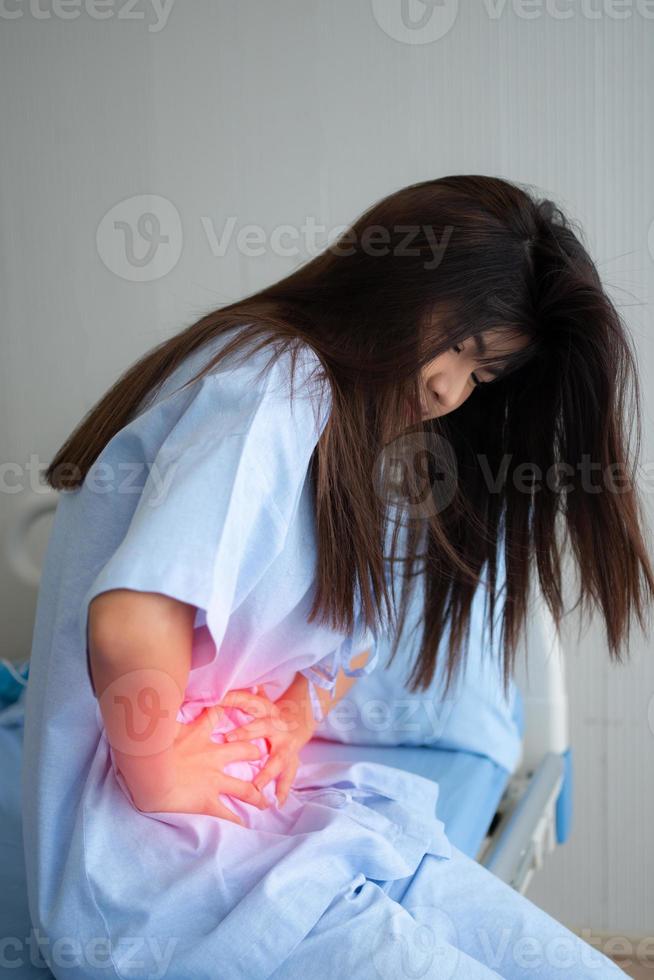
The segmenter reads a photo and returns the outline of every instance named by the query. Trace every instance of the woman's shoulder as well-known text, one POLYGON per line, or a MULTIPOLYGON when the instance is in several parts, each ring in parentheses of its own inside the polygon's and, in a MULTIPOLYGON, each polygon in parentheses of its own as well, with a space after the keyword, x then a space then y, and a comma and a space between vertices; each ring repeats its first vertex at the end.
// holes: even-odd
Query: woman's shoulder
POLYGON ((126 511, 142 495, 141 513, 154 497, 157 511, 163 511, 158 496, 179 500, 200 514, 216 504, 215 498, 222 486, 226 495, 254 507, 258 502, 274 510, 279 527, 287 526, 328 415, 330 398, 314 397, 318 358, 305 344, 298 348, 295 359, 286 349, 271 360, 272 348, 262 348, 236 360, 230 356, 195 378, 219 345, 210 345, 202 357, 186 364, 170 378, 165 390, 161 391, 109 440, 83 482, 88 495, 102 478, 115 486, 110 474, 130 474, 129 498, 125 498, 126 511), (289 393, 292 373, 293 397, 289 393))
POLYGON ((238 405, 244 407, 256 403, 269 411, 291 408, 298 400, 303 407, 309 402, 315 411, 316 422, 323 427, 331 406, 331 390, 320 359, 313 348, 301 339, 282 345, 270 331, 245 337, 237 347, 220 356, 223 351, 248 324, 238 324, 225 330, 192 353, 144 400, 135 417, 160 406, 171 399, 191 402, 196 394, 204 388, 212 392, 208 402, 217 414, 223 414, 238 405))
POLYGON ((280 476, 308 464, 329 417, 331 397, 318 356, 306 343, 287 349, 268 344, 261 347, 247 339, 243 345, 212 366, 211 360, 230 337, 223 335, 181 365, 134 415, 106 446, 99 462, 110 462, 118 458, 144 460, 165 470, 182 459, 194 464, 202 457, 212 456, 222 460, 226 441, 240 446, 241 466, 259 468, 265 464, 273 472, 281 468, 280 476))
MULTIPOLYGON (((235 351, 229 353, 210 368, 207 375, 223 382, 233 381, 281 397, 315 397, 329 392, 324 368, 317 354, 310 344, 299 338, 283 342, 270 331, 263 331, 245 338, 235 351)), ((211 342, 205 355, 205 363, 213 359, 247 324, 243 324, 231 329, 211 342)))

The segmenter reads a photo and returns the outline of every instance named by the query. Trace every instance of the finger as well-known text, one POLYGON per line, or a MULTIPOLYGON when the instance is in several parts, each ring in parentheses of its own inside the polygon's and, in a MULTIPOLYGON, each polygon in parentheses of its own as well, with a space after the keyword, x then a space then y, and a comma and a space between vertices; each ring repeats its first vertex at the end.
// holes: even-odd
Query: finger
POLYGON ((256 717, 262 717, 268 714, 273 703, 266 697, 246 691, 235 690, 230 692, 221 700, 220 704, 226 707, 239 707, 256 717))
POLYGON ((220 791, 263 809, 267 807, 268 802, 261 792, 252 781, 244 780, 222 773, 219 780, 220 791))
POLYGON ((238 740, 232 743, 213 743, 212 748, 212 755, 219 765, 223 765, 231 761, 253 761, 261 759, 264 751, 253 743, 249 741, 244 741, 238 740))
POLYGON ((237 728, 228 733, 225 737, 227 742, 232 742, 241 739, 247 739, 260 737, 264 737, 271 732, 272 727, 270 721, 265 719, 262 719, 257 721, 251 722, 237 728))
POLYGON ((195 721, 199 728, 213 728, 219 726, 225 715, 225 708, 219 703, 205 707, 195 721))
POLYGON ((282 805, 285 803, 299 766, 299 759, 294 762, 291 762, 281 774, 277 781, 276 788, 276 793, 279 804, 282 805))
POLYGON ((297 727, 297 722, 288 723, 276 713, 272 713, 265 717, 260 717, 252 721, 235 728, 226 736, 226 740, 231 741, 244 737, 248 738, 259 737, 273 737, 276 735, 287 735, 294 732, 297 727))
POLYGON ((268 762, 253 780, 254 784, 261 790, 270 782, 278 776, 285 767, 286 763, 285 757, 281 755, 272 756, 268 762))
POLYGON ((208 815, 214 816, 228 820, 241 826, 244 826, 244 821, 239 817, 230 809, 219 801, 217 800, 208 800, 204 812, 208 815))
POLYGON ((257 691, 248 688, 244 689, 234 689, 227 692, 223 698, 217 703, 224 704, 229 704, 233 702, 247 700, 259 701, 266 703, 270 700, 263 691, 257 691))

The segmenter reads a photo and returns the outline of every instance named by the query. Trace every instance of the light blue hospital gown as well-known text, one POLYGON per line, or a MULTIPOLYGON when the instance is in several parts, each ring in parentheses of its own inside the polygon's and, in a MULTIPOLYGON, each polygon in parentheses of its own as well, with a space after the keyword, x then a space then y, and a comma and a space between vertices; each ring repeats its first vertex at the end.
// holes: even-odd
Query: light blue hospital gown
POLYGON ((452 846, 435 814, 439 786, 427 779, 377 764, 326 761, 302 764, 285 806, 262 810, 225 796, 246 826, 197 814, 144 814, 134 809, 116 774, 86 666, 86 614, 92 596, 119 587, 164 593, 197 606, 192 668, 179 720, 186 721, 233 689, 263 685, 268 697, 279 697, 299 669, 314 683, 325 683, 356 654, 370 648, 375 635, 359 626, 349 638, 305 619, 311 606, 316 567, 316 541, 308 465, 329 412, 329 400, 314 380, 315 354, 303 347, 292 404, 288 394, 290 354, 262 373, 270 350, 226 362, 189 387, 180 389, 207 357, 206 351, 189 358, 106 446, 80 491, 62 493, 47 551, 39 597, 27 699, 24 768, 25 843, 31 916, 57 978, 164 977, 168 980, 248 980, 301 977, 601 977, 623 973, 452 846))

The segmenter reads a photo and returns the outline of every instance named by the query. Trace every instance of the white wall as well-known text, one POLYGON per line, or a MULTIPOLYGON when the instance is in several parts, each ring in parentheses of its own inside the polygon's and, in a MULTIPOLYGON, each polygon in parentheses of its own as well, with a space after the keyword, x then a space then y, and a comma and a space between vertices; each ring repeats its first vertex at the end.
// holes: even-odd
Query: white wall
MULTIPOLYGON (((654 272, 647 236, 654 213, 651 177, 654 141, 650 96, 654 88, 654 6, 646 0, 559 0, 558 5, 474 0, 427 8, 418 0, 406 2, 411 16, 427 15, 425 27, 402 27, 400 0, 176 0, 164 24, 146 0, 129 9, 124 0, 116 0, 101 21, 82 6, 59 8, 77 18, 43 17, 47 1, 7 0, 2 9, 19 17, 0 16, 3 166, 0 174, 3 356, 0 366, 1 459, 23 468, 33 453, 45 464, 69 430, 122 368, 148 347, 203 312, 283 275, 307 254, 247 256, 232 244, 223 258, 212 253, 205 230, 212 223, 218 237, 227 218, 271 230, 281 225, 301 226, 308 216, 329 228, 350 220, 372 201, 410 182, 456 172, 494 174, 529 183, 552 195, 582 221, 601 269, 632 327, 639 350, 645 399, 644 462, 653 456, 651 387, 654 358, 650 294, 654 272), (133 195, 162 195, 180 213, 180 231, 159 211, 170 240, 157 255, 180 257, 168 275, 138 283, 136 266, 127 266, 128 279, 109 270, 112 234, 95 234, 107 210, 133 195)), ((576 824, 573 838, 535 881, 531 897, 571 926, 642 935, 654 931, 651 828, 654 824, 653 735, 647 713, 654 690, 654 662, 645 639, 635 633, 629 665, 610 668, 601 629, 587 629, 578 643, 572 621, 566 630, 576 771, 576 824)), ((2 584, 4 652, 20 658, 29 647, 30 591, 2 584)), ((6 531, 14 520, 24 494, 0 494, 0 518, 6 531)), ((4 470, 5 482, 16 484, 18 470, 4 470)), ((652 520, 651 493, 645 503, 652 520)))

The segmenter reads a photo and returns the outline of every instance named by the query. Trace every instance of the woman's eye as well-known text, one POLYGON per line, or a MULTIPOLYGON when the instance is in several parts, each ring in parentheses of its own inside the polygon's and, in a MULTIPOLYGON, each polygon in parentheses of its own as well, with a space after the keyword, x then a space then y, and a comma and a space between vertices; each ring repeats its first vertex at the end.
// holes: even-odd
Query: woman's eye
MULTIPOLYGON (((485 383, 479 380, 476 374, 472 373, 471 376, 474 385, 479 386, 485 383)), ((451 348, 458 354, 461 353, 463 349, 463 345, 455 345, 451 348)))

